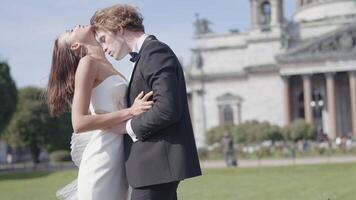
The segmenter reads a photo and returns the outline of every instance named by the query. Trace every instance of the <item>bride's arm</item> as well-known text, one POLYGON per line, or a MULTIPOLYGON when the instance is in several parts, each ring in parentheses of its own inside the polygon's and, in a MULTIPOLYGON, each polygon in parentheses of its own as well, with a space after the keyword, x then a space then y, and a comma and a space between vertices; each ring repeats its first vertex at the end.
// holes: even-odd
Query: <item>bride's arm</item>
POLYGON ((152 107, 152 102, 146 102, 147 96, 143 97, 143 93, 137 97, 137 104, 132 106, 132 107, 109 113, 94 115, 90 115, 88 112, 92 90, 97 73, 97 68, 93 59, 89 57, 84 57, 80 62, 77 69, 75 77, 75 87, 72 106, 72 123, 73 129, 75 133, 79 133, 91 130, 100 129, 104 129, 116 126, 141 113, 152 107))

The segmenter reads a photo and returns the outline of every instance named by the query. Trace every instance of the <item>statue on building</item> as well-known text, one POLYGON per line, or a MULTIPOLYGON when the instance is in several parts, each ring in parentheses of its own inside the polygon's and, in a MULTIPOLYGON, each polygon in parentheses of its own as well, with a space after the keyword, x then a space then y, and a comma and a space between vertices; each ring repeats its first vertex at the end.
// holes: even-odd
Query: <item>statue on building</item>
POLYGON ((194 23, 195 31, 195 35, 201 35, 209 33, 213 32, 212 31, 209 26, 211 25, 211 22, 209 20, 202 18, 200 19, 198 14, 196 14, 196 21, 194 23))
POLYGON ((271 21, 271 16, 272 12, 271 3, 269 2, 263 2, 261 6, 262 10, 260 11, 262 11, 260 17, 260 19, 259 20, 261 25, 270 25, 271 21))

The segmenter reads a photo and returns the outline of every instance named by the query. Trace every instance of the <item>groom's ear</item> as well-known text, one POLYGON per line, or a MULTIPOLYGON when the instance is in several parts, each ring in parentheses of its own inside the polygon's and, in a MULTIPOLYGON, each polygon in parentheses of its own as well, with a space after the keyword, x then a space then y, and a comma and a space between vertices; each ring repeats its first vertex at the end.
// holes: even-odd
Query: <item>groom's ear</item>
POLYGON ((76 53, 79 53, 80 51, 80 49, 82 45, 80 43, 76 42, 74 43, 70 46, 70 49, 76 53))

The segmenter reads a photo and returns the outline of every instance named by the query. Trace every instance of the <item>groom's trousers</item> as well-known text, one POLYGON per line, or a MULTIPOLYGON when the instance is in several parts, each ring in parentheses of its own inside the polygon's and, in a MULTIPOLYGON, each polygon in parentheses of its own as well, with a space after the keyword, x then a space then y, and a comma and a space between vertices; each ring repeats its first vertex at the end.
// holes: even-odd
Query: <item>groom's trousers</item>
POLYGON ((133 188, 132 194, 131 196, 131 200, 177 200, 177 190, 179 183, 179 181, 175 182, 173 182, 155 185, 142 187, 140 188, 133 188))

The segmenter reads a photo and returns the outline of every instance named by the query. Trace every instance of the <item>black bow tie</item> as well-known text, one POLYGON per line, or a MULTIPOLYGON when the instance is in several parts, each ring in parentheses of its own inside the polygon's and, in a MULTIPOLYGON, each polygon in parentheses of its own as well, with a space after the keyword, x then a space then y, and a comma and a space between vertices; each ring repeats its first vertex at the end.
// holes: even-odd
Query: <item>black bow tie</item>
POLYGON ((135 62, 139 59, 140 55, 139 53, 135 52, 131 52, 129 53, 131 57, 130 60, 131 62, 135 62))

